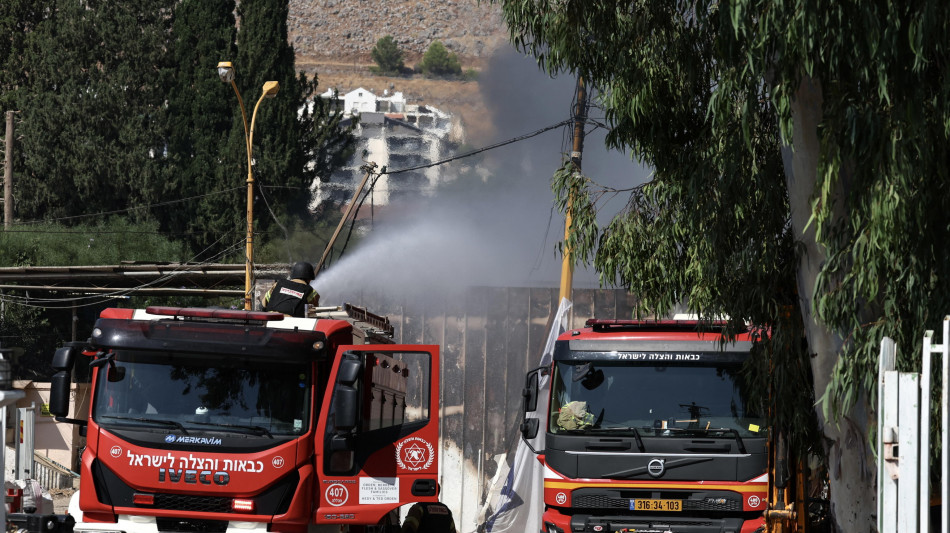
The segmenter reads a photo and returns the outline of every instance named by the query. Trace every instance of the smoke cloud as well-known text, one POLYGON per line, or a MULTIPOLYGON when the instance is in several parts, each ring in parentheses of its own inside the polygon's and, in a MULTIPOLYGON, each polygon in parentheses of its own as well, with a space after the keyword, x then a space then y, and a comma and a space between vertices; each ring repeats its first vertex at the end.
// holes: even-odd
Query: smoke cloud
MULTIPOLYGON (((521 287, 558 287, 562 260, 555 247, 563 237, 564 219, 554 208, 554 196, 550 187, 551 177, 571 148, 571 126, 567 126, 486 152, 476 160, 484 179, 474 172, 464 174, 429 197, 415 198, 411 206, 401 206, 399 220, 394 215, 375 222, 369 234, 313 281, 325 304, 335 304, 352 299, 358 292, 380 290, 394 297, 423 293, 451 294, 472 286, 521 287)), ((489 109, 496 134, 484 146, 536 131, 570 117, 575 100, 575 80, 568 76, 552 78, 540 71, 533 60, 509 49, 495 55, 478 80, 489 109)), ((643 182, 650 172, 624 154, 604 149, 604 130, 587 128, 582 164, 584 173, 599 184, 626 189, 643 182)), ((573 283, 577 288, 598 286, 597 275, 578 264, 573 283)), ((625 205, 626 197, 619 197, 603 205, 598 218, 605 223, 625 205)), ((597 120, 601 114, 593 106, 589 118, 597 120)))

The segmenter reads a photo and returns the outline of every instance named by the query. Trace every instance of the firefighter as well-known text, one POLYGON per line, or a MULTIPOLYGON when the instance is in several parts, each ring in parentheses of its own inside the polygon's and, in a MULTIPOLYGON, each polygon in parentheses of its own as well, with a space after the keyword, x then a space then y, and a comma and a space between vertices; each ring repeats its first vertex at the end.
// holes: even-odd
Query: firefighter
POLYGON ((314 279, 314 267, 309 263, 301 261, 294 264, 291 270, 290 279, 278 281, 262 298, 262 310, 280 312, 286 315, 297 317, 306 317, 306 305, 319 305, 319 293, 310 286, 309 282, 314 279))
POLYGON ((401 528, 401 533, 456 533, 454 521, 451 510, 441 502, 418 502, 411 507, 401 528))

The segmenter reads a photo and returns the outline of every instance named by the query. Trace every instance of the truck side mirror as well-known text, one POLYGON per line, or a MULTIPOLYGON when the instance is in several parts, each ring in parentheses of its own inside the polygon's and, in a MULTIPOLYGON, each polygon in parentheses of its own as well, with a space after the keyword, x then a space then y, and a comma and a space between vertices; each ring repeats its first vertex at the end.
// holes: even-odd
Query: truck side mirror
POLYGON ((361 364, 359 355, 352 352, 348 352, 343 355, 337 375, 337 383, 350 386, 354 385, 358 379, 361 372, 361 364))
POLYGON ((335 429, 338 434, 352 431, 356 427, 358 406, 358 392, 355 388, 345 385, 341 385, 335 390, 333 401, 334 401, 335 429))
POLYGON ((55 416, 65 417, 68 415, 71 383, 70 375, 68 371, 61 370, 51 377, 50 389, 49 412, 55 416))
POLYGON ((539 428, 539 419, 535 418, 526 418, 522 423, 520 428, 523 438, 526 440, 534 439, 537 436, 539 428))
POLYGON ((52 368, 58 371, 64 371, 68 372, 72 370, 76 353, 79 349, 76 347, 71 345, 67 345, 56 350, 52 359, 51 364, 52 368))
POLYGON ((523 398, 523 412, 526 414, 537 410, 537 403, 539 392, 539 370, 535 369, 528 373, 526 379, 526 386, 522 392, 523 398))

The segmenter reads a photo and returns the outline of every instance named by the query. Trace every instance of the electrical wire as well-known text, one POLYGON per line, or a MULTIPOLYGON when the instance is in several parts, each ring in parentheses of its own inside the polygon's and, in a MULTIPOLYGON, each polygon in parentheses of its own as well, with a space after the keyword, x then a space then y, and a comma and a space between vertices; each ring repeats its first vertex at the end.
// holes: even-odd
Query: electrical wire
MULTIPOLYGON (((149 287, 172 278, 178 270, 173 270, 168 274, 136 287, 119 289, 113 293, 74 297, 48 298, 23 297, 0 293, 0 301, 8 301, 16 305, 52 309, 63 309, 98 305, 131 294, 136 290, 149 287), (71 302, 63 306, 47 305, 36 305, 28 302, 38 302, 54 303, 71 302), (89 300, 89 303, 79 305, 75 302, 89 300)), ((376 173, 370 187, 363 195, 353 215, 344 245, 340 252, 341 256, 349 241, 360 208, 367 198, 371 195, 378 180, 384 174, 391 175, 438 166, 521 141, 540 135, 548 131, 573 123, 571 118, 532 132, 461 154, 426 164, 397 170, 376 173)), ((242 189, 242 187, 232 188, 196 196, 119 210, 51 219, 20 222, 24 224, 47 223, 91 217, 95 217, 175 204, 242 189)), ((290 238, 286 228, 280 223, 262 191, 262 197, 272 217, 285 234, 285 238, 290 238)), ((245 241, 239 241, 218 253, 215 257, 221 257, 232 251, 237 251, 245 241)), ((195 256, 198 257, 221 240, 223 237, 195 256)), ((198 266, 211 263, 206 261, 198 266)), ((70 233, 56 231, 51 233, 70 233)), ((263 191, 263 186, 257 190, 263 191)), ((187 267, 194 268, 195 264, 187 267)))
POLYGON ((567 119, 553 125, 537 130, 533 132, 503 141, 478 149, 427 164, 395 170, 388 170, 382 174, 386 174, 391 175, 396 174, 434 167, 457 160, 469 157, 510 144, 528 139, 568 124, 572 123, 574 119, 567 119))
MULTIPOLYGON (((245 241, 238 241, 213 256, 207 261, 196 263, 187 263, 149 282, 134 287, 118 289, 113 292, 93 295, 55 298, 43 298, 27 296, 20 296, 0 293, 0 300, 27 307, 51 309, 68 309, 76 307, 86 307, 100 305, 115 299, 124 297, 140 289, 147 288, 171 279, 179 272, 185 269, 191 269, 216 263, 213 259, 222 257, 230 252, 239 250, 245 241), (50 304, 55 304, 69 302, 69 305, 41 305, 32 302, 46 302, 50 304), (89 303, 77 304, 82 301, 87 301, 89 303)), ((197 257, 218 243, 223 237, 195 256, 197 257)))
POLYGON ((264 187, 258 187, 258 190, 273 221, 279 226, 282 231, 284 236, 285 248, 289 263, 293 262, 290 246, 290 236, 287 229, 280 221, 272 209, 264 191, 264 187))
POLYGON ((88 214, 48 219, 24 221, 18 222, 21 224, 38 224, 71 220, 93 217, 100 217, 108 215, 123 213, 139 210, 166 206, 211 196, 213 196, 243 189, 243 187, 235 187, 233 188, 221 190, 190 197, 151 204, 131 207, 124 209, 88 214))

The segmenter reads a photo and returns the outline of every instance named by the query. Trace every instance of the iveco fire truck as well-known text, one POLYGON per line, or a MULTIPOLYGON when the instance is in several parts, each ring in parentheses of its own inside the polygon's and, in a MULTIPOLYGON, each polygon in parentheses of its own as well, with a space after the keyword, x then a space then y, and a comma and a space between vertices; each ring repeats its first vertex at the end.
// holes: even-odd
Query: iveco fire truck
POLYGON ((544 465, 542 529, 547 533, 596 532, 688 532, 749 533, 763 528, 768 492, 767 430, 761 408, 750 401, 740 370, 750 354, 754 333, 749 330, 726 342, 717 323, 703 327, 696 321, 636 321, 591 319, 584 328, 567 331, 557 339, 551 366, 529 372, 525 394, 526 417, 521 429, 525 439, 532 439, 544 430, 544 449, 537 450, 544 465))
POLYGON ((439 353, 438 346, 393 344, 389 320, 349 306, 330 312, 318 312, 315 318, 294 318, 271 312, 193 308, 106 309, 99 316, 88 342, 68 344, 55 353, 50 411, 62 421, 85 424, 86 446, 81 459, 76 531, 141 533, 174 532, 229 533, 386 530, 398 527, 398 508, 406 503, 437 500, 438 387, 439 353), (68 418, 71 371, 82 365, 91 367, 91 401, 87 420, 68 418))

